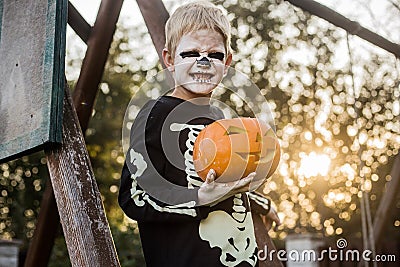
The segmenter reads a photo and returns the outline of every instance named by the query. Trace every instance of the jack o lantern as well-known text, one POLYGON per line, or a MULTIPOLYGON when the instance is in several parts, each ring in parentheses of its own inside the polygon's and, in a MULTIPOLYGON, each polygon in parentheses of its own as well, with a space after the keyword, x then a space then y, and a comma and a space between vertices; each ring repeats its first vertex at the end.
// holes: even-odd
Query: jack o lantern
POLYGON ((245 177, 252 172, 256 172, 255 180, 263 180, 271 176, 278 166, 280 157, 280 145, 273 130, 265 123, 253 118, 236 118, 232 119, 225 119, 216 121, 209 125, 201 131, 195 141, 193 153, 194 165, 196 171, 200 178, 205 181, 207 175, 210 169, 214 169, 216 173, 216 181, 221 182, 228 182, 245 177))

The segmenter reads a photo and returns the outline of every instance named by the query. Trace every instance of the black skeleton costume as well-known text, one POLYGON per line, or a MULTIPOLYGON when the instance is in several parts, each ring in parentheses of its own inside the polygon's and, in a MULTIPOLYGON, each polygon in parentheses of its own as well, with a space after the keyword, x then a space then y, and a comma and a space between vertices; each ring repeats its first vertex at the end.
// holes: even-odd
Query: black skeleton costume
POLYGON ((131 143, 122 172, 119 196, 119 204, 127 216, 138 222, 142 245, 147 266, 167 267, 242 266, 257 266, 257 248, 250 208, 262 214, 269 212, 269 200, 253 193, 242 193, 211 206, 197 206, 197 194, 202 182, 194 170, 192 154, 195 138, 204 127, 216 120, 223 118, 222 111, 210 105, 196 105, 188 101, 169 96, 163 96, 155 101, 148 102, 139 113, 132 127, 131 134, 131 143))

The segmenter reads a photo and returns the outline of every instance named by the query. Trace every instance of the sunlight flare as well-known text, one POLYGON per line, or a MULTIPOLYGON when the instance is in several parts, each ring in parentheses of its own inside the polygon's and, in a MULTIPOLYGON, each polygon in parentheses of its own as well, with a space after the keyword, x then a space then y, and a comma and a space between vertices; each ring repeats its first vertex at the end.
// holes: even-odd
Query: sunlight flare
POLYGON ((324 154, 318 154, 314 152, 309 153, 311 154, 305 155, 307 154, 300 155, 301 159, 300 164, 300 166, 298 170, 298 174, 307 178, 318 176, 318 175, 325 176, 327 175, 330 167, 331 161, 331 160, 328 155, 324 154))

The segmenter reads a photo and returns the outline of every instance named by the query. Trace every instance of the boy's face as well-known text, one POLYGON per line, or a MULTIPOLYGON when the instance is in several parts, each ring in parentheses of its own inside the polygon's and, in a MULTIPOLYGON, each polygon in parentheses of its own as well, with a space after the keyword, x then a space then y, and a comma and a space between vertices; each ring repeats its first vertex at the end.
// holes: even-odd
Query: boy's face
POLYGON ((174 58, 171 57, 168 51, 164 50, 163 53, 164 60, 168 68, 172 72, 175 82, 175 88, 173 95, 187 100, 198 97, 209 96, 214 88, 220 83, 231 62, 232 56, 226 54, 223 36, 219 33, 213 30, 203 29, 182 36, 177 46, 174 58))

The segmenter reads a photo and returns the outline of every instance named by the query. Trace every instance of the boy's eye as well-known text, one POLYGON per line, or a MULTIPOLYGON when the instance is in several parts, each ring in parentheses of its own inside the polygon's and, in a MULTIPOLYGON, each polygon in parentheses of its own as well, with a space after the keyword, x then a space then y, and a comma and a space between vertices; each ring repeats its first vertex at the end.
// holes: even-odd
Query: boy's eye
MULTIPOLYGON (((179 54, 182 58, 183 59, 188 57, 191 58, 196 58, 200 57, 200 53, 197 51, 184 51, 186 52, 182 52, 179 54)), ((209 53, 208 56, 209 57, 213 59, 217 59, 221 61, 224 59, 225 55, 224 53, 220 52, 211 52, 213 53, 209 53)))
POLYGON ((196 51, 185 51, 187 52, 182 52, 179 54, 183 59, 187 57, 196 57, 196 58, 200 56, 200 53, 196 51))
POLYGON ((209 52, 208 57, 215 59, 221 60, 221 61, 223 60, 225 56, 224 53, 220 52, 212 52, 214 53, 210 53, 209 52))

